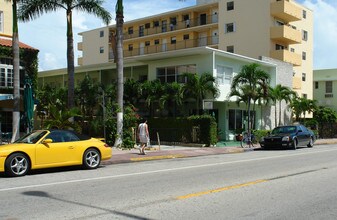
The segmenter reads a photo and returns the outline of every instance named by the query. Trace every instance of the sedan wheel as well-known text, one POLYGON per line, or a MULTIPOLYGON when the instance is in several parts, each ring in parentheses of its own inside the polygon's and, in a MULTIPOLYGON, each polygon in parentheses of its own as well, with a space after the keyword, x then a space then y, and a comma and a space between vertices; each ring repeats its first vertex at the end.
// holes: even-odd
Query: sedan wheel
POLYGON ((312 138, 310 138, 310 140, 307 146, 307 147, 312 148, 314 144, 312 143, 314 143, 312 138))
POLYGON ((297 149, 297 143, 296 139, 294 139, 292 145, 292 149, 295 150, 297 149))
POLYGON ((14 153, 7 158, 5 164, 5 173, 9 176, 15 177, 19 176, 23 176, 26 175, 30 168, 30 162, 27 156, 21 153, 14 153))
POLYGON ((86 150, 83 156, 83 167, 87 169, 93 169, 97 168, 100 164, 101 160, 101 157, 99 151, 93 148, 90 148, 86 150))

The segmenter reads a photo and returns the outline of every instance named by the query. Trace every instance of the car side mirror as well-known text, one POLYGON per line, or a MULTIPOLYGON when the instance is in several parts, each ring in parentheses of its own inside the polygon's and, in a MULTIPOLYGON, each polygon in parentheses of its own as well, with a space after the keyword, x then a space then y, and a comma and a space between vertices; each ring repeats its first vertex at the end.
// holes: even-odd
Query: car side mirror
POLYGON ((41 142, 44 144, 48 144, 53 142, 53 140, 51 139, 46 139, 41 142))

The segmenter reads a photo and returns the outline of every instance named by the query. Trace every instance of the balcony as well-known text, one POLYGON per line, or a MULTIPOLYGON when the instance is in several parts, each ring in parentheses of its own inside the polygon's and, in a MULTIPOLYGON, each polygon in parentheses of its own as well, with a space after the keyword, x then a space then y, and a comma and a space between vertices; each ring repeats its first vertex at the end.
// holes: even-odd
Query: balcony
POLYGON ((77 61, 79 66, 83 65, 83 57, 78 57, 78 60, 77 61))
POLYGON ((272 2, 271 5, 271 15, 278 18, 282 19, 284 21, 289 22, 298 21, 302 19, 302 11, 300 7, 288 0, 282 0, 280 1, 272 2))
POLYGON ((298 90, 300 90, 302 87, 302 79, 299 77, 293 77, 293 89, 298 90))
POLYGON ((83 51, 83 42, 78 42, 77 47, 78 51, 83 51))
POLYGON ((199 17, 195 19, 191 19, 184 21, 177 22, 174 26, 169 24, 165 25, 160 25, 156 27, 147 28, 142 30, 143 31, 135 30, 131 32, 124 32, 123 35, 124 40, 147 36, 151 35, 156 34, 166 33, 167 32, 180 30, 188 28, 199 27, 204 26, 202 25, 217 24, 218 22, 218 16, 219 15, 215 14, 214 15, 210 15, 205 17, 199 17))
POLYGON ((271 39, 288 44, 297 44, 302 42, 302 39, 301 32, 290 27, 286 25, 281 25, 283 26, 279 26, 271 27, 270 29, 270 33, 271 39))
POLYGON ((271 58, 277 59, 279 60, 293 64, 295 66, 301 66, 302 64, 302 59, 301 55, 295 53, 288 50, 272 50, 270 53, 271 58))
MULTIPOLYGON (((213 46, 217 45, 218 40, 218 36, 211 36, 213 37, 208 37, 196 39, 192 39, 180 41, 178 41, 175 43, 159 44, 157 45, 147 46, 140 48, 133 48, 133 50, 125 50, 123 51, 124 55, 124 57, 129 57, 141 55, 145 55, 163 52, 172 51, 191 48, 197 47, 208 46, 213 46)), ((113 53, 109 53, 109 60, 114 59, 114 55, 113 53)))

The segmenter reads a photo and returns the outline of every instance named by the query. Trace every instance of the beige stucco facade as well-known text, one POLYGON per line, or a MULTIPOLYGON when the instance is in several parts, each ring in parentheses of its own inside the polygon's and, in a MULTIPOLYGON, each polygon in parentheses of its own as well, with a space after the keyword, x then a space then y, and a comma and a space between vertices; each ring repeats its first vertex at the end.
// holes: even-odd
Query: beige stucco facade
POLYGON ((321 106, 325 106, 337 111, 337 97, 336 93, 337 85, 337 69, 322 69, 320 70, 314 70, 313 85, 313 97, 316 101, 317 99, 317 104, 321 106))
MULTIPOLYGON (((257 59, 261 56, 269 57, 293 64, 293 89, 300 95, 312 99, 313 59, 313 12, 292 0, 231 0, 198 0, 196 6, 194 6, 130 21, 124 22, 124 57, 129 57, 177 50, 202 46, 207 46, 218 49, 232 52, 257 59)), ((82 56, 78 60, 79 65, 88 65, 112 62, 114 57, 112 44, 109 40, 109 35, 115 34, 115 26, 110 26, 81 33, 82 41, 78 45, 78 49, 82 52, 82 56)))
POLYGON ((10 1, 0 0, 0 35, 11 36, 12 34, 12 5, 10 1))

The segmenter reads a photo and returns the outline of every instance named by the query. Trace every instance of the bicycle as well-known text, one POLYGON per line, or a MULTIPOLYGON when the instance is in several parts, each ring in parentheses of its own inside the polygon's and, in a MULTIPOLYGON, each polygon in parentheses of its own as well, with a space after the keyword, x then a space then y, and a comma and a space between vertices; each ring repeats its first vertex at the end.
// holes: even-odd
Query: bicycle
POLYGON ((248 133, 249 132, 245 132, 241 141, 240 144, 242 148, 249 148, 254 147, 254 145, 256 142, 254 134, 252 132, 249 136, 248 133))

